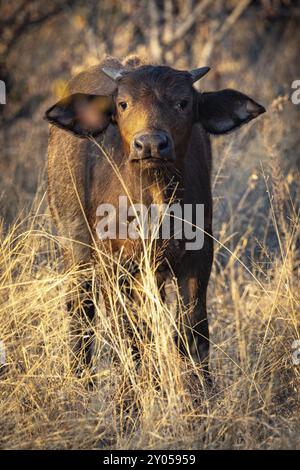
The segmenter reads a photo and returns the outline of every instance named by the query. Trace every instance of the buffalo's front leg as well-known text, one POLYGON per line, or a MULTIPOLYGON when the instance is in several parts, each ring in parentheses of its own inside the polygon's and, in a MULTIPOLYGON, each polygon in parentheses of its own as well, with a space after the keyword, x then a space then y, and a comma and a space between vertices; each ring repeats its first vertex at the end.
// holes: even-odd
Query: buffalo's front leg
POLYGON ((85 281, 80 284, 72 295, 72 299, 68 302, 67 306, 70 317, 70 324, 71 346, 72 351, 71 364, 72 368, 77 375, 82 375, 83 370, 91 366, 92 364, 94 344, 94 332, 95 306, 92 297, 92 286, 90 282, 85 281))
POLYGON ((190 312, 187 316, 185 328, 189 351, 195 362, 200 362, 203 368, 204 374, 208 376, 209 370, 209 331, 206 306, 206 292, 200 292, 195 302, 194 308, 193 306, 190 312))
POLYGON ((179 281, 180 292, 186 307, 186 313, 182 321, 182 336, 178 340, 180 350, 187 355, 191 355, 194 361, 201 363, 205 376, 209 377, 209 331, 206 304, 206 295, 208 282, 210 274, 212 256, 212 252, 206 252, 205 261, 200 256, 196 257, 192 254, 186 256, 183 264, 179 281))
POLYGON ((209 349, 209 332, 206 307, 206 290, 202 291, 197 278, 190 277, 182 282, 180 286, 187 312, 182 320, 181 330, 181 339, 179 338, 179 342, 180 350, 187 355, 191 355, 195 362, 201 362, 205 371, 208 371, 209 349))

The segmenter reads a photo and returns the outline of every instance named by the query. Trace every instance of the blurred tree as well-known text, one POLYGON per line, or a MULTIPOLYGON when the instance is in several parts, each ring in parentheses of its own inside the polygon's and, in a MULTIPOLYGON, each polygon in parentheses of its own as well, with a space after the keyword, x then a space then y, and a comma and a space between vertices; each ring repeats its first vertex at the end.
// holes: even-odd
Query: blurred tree
MULTIPOLYGON (((45 3, 38 0, 17 0, 13 2, 6 2, 2 0, 0 4, 0 79, 4 81, 9 92, 12 85, 12 77, 6 66, 8 56, 10 52, 25 33, 29 32, 31 28, 40 25, 69 7, 75 4, 77 0, 54 0, 51 2, 45 3)), ((0 110, 3 114, 5 108, 0 107, 0 110)))

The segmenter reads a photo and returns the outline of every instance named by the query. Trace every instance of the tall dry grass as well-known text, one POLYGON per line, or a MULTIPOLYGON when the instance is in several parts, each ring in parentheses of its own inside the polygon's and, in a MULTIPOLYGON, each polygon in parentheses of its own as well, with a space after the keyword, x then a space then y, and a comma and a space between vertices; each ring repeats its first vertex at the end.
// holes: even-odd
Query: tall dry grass
MULTIPOLYGON (((71 370, 72 354, 70 347, 69 317, 66 311, 66 302, 78 289, 78 267, 74 266, 66 272, 61 268, 60 239, 52 234, 49 215, 42 212, 42 198, 38 198, 31 215, 21 218, 7 231, 1 230, 0 297, 1 301, 0 336, 3 363, 0 378, 0 440, 2 448, 131 448, 200 448, 300 448, 299 398, 300 368, 292 362, 293 341, 299 339, 299 295, 297 245, 299 233, 299 216, 289 189, 294 182, 292 174, 283 179, 274 147, 265 128, 264 149, 270 156, 268 173, 263 166, 260 173, 250 176, 247 188, 237 207, 217 231, 215 242, 216 259, 208 294, 211 352, 211 370, 213 383, 210 388, 203 380, 200 366, 178 354, 173 337, 179 326, 172 305, 163 306, 155 281, 147 247, 139 265, 139 278, 135 279, 128 268, 103 250, 98 249, 96 266, 88 266, 80 275, 93 280, 93 299, 97 306, 95 361, 93 370, 80 377, 75 377, 71 370), (267 234, 272 226, 279 249, 271 252, 266 240, 254 242, 252 238, 253 221, 243 225, 236 223, 256 191, 259 179, 270 199, 263 229, 267 234), (124 290, 134 284, 136 296, 129 300, 124 290), (100 292, 102 288, 107 293, 105 307, 100 292), (245 257, 249 245, 259 247, 245 257), (240 226, 239 234, 233 233, 236 226, 240 226), (94 387, 89 386, 93 377, 94 387)), ((182 322, 186 312, 177 297, 182 322)))

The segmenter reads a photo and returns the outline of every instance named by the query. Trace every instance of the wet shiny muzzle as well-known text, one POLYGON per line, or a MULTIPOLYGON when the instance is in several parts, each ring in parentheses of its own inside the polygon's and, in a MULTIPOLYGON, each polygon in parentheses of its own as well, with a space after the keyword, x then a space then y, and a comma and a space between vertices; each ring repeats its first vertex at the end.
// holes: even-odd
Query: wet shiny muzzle
POLYGON ((172 142, 168 134, 162 131, 158 131, 156 132, 142 133, 135 136, 132 142, 130 156, 130 161, 138 163, 158 165, 166 163, 170 163, 175 161, 175 154, 172 142))

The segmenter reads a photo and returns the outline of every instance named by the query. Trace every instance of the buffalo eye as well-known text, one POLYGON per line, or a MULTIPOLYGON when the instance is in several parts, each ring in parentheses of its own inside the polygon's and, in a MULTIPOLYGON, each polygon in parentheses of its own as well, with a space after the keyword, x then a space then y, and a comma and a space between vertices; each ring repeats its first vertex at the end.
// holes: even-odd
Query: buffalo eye
POLYGON ((188 104, 188 100, 184 100, 186 99, 178 101, 175 105, 175 108, 180 111, 184 110, 187 106, 188 104))
POLYGON ((128 106, 127 102, 123 101, 122 101, 118 103, 118 107, 123 111, 124 111, 126 110, 128 106))

